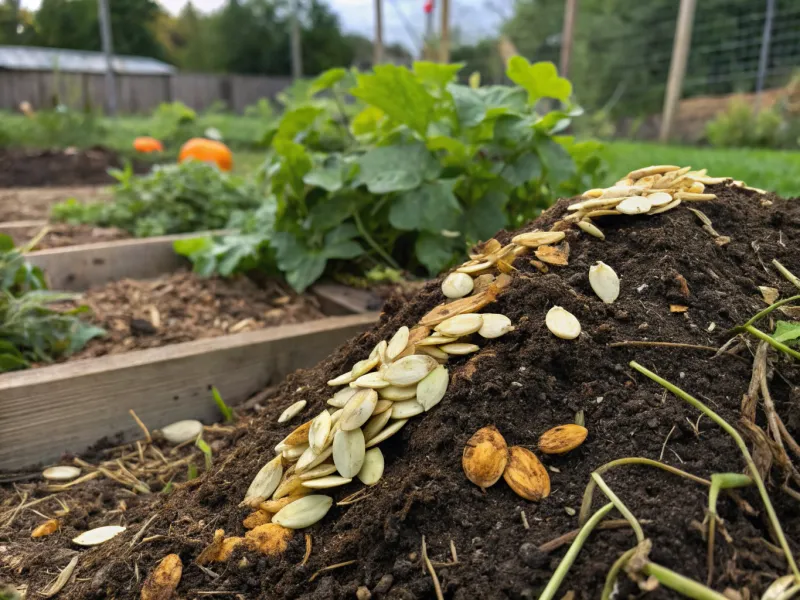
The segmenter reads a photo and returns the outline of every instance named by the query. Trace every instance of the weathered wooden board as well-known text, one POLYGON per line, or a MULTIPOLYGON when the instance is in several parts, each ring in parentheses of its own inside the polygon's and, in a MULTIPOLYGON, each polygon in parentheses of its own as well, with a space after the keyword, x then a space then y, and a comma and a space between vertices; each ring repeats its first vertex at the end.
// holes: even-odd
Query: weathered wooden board
POLYGON ((44 220, 27 220, 23 221, 12 221, 0 222, 0 234, 10 235, 17 245, 22 242, 33 232, 36 232, 48 223, 44 220))
POLYGON ((332 315, 364 313, 379 310, 383 302, 381 298, 371 291, 358 289, 334 283, 320 283, 311 286, 310 290, 319 298, 320 304, 325 313, 332 315))
POLYGON ((331 353, 334 349, 375 322, 377 313, 340 317, 332 317, 316 321, 138 351, 0 375, 0 470, 16 469, 57 460, 61 454, 83 452, 102 438, 125 440, 135 439, 142 434, 128 412, 132 408, 149 428, 156 429, 180 419, 196 418, 209 423, 220 418, 209 388, 216 386, 227 403, 235 405, 296 369, 311 367, 331 353))

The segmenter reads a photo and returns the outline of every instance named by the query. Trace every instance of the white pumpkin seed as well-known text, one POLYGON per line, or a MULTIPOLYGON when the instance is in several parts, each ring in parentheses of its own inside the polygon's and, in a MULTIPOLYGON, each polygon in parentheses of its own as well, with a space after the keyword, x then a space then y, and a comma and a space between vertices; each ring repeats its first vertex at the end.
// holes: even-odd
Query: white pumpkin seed
POLYGON ((582 194, 583 197, 594 198, 601 196, 604 190, 600 188, 593 188, 595 189, 590 189, 586 191, 582 194))
POLYGON ((336 487, 350 483, 353 479, 334 475, 303 481, 302 486, 307 488, 316 489, 326 489, 336 487))
POLYGON ((302 474, 298 474, 299 479, 302 481, 328 476, 336 472, 335 464, 325 463, 303 472, 302 474))
POLYGON ((449 359, 449 355, 438 347, 434 346, 423 346, 418 348, 418 352, 432 357, 438 361, 446 361, 449 359))
POLYGON ((101 544, 108 541, 126 530, 126 527, 120 526, 103 526, 85 532, 72 539, 73 543, 83 546, 93 546, 101 544))
POLYGON ((369 359, 380 358, 381 354, 385 353, 387 348, 388 344, 385 340, 381 340, 374 348, 369 355, 369 359))
POLYGON ((410 330, 407 326, 401 326, 389 342, 386 352, 386 356, 389 361, 394 360, 406 347, 408 343, 410 330))
POLYGON ((490 261, 483 261, 476 264, 465 266, 459 267, 455 272, 462 274, 466 274, 477 273, 492 267, 494 263, 490 261))
POLYGON ((445 395, 449 382, 449 374, 446 368, 440 365, 421 381, 417 386, 417 401, 426 412, 439 403, 445 395))
POLYGON ((341 417, 342 413, 343 413, 343 409, 339 409, 331 413, 331 427, 335 426, 341 417))
POLYGON ((342 477, 355 477, 360 470, 363 464, 365 453, 365 440, 363 432, 359 429, 346 431, 342 430, 338 431, 334 437, 332 448, 333 450, 333 461, 339 473, 342 477))
POLYGON ((383 375, 385 379, 395 386, 407 386, 416 383, 422 379, 439 364, 432 357, 419 355, 410 355, 396 361, 387 368, 383 375))
POLYGON ((449 318, 443 321, 435 327, 435 331, 443 335, 451 337, 459 337, 471 334, 477 332, 482 325, 482 315, 474 313, 457 315, 449 318))
POLYGON ((379 399, 373 412, 373 417, 380 414, 385 412, 391 409, 394 403, 392 400, 384 399, 379 399))
POLYGON ((298 460, 298 461, 295 465, 295 473, 300 473, 307 471, 320 464, 332 455, 332 449, 330 446, 318 454, 309 447, 298 460))
POLYGON ((772 582, 761 598, 761 600, 779 600, 793 597, 793 594, 788 596, 785 594, 794 583, 795 579, 793 575, 785 575, 772 582))
POLYGON ((636 215, 646 213, 652 208, 651 202, 648 198, 641 196, 633 196, 625 199, 616 206, 616 209, 621 213, 629 215, 636 215))
POLYGON ((377 366, 380 361, 379 355, 375 357, 356 362, 351 371, 351 375, 353 380, 354 380, 367 373, 377 366))
POLYGON ((651 203, 651 207, 654 208, 666 205, 673 201, 672 197, 669 193, 665 192, 657 192, 647 196, 647 198, 651 203))
POLYGON ((420 414, 425 411, 424 410, 423 406, 415 400, 395 402, 392 411, 392 416, 397 419, 407 419, 420 414))
POLYGON ((260 498, 265 499, 271 496, 277 488, 283 475, 283 470, 281 456, 278 455, 263 466, 258 472, 251 483, 245 495, 243 503, 245 503, 252 498, 260 498))
POLYGON ((632 171, 628 174, 628 178, 635 180, 648 176, 654 175, 658 175, 673 171, 679 170, 680 166, 670 165, 653 165, 632 171))
POLYGON ((498 338, 515 329, 508 317, 502 314, 490 313, 486 313, 482 315, 482 325, 478 332, 481 337, 488 339, 498 338))
POLYGON ((328 381, 326 385, 333 386, 338 386, 345 385, 357 378, 353 376, 351 371, 342 374, 328 381))
POLYGON ((363 375, 350 384, 351 387, 356 388, 371 388, 376 389, 389 386, 389 382, 383 379, 381 372, 372 372, 363 375))
POLYGON ((298 459, 305 451, 310 446, 307 444, 301 444, 303 445, 293 446, 286 449, 281 452, 282 457, 289 461, 294 461, 298 459))
POLYGON ((620 290, 620 281, 615 271, 609 266, 601 261, 589 268, 589 281, 593 290, 602 301, 609 304, 613 303, 618 297, 620 290))
POLYGON ((652 215, 659 214, 666 212, 675 208, 681 204, 681 200, 682 199, 678 198, 666 205, 650 210, 648 214, 652 215))
POLYGON ((394 421, 369 441, 366 445, 367 448, 372 447, 384 441, 393 435, 403 427, 408 422, 408 419, 394 421))
POLYGON ((623 199, 634 196, 645 190, 640 186, 618 185, 605 189, 601 197, 604 199, 614 199, 623 198, 623 199))
POLYGON ((196 438, 203 432, 203 424, 197 420, 183 420, 171 424, 161 429, 161 433, 168 442, 177 445, 196 438))
POLYGON ((478 345, 469 343, 451 343, 440 346, 439 349, 447 354, 454 355, 464 355, 476 352, 481 349, 478 345))
POLYGON ((383 454, 379 448, 372 448, 366 452, 364 463, 357 476, 362 483, 369 486, 376 484, 381 478, 383 474, 385 463, 383 454))
POLYGON ((309 442, 309 446, 313 449, 315 453, 319 453, 323 450, 332 425, 331 415, 327 411, 323 411, 312 420, 308 436, 309 442))
POLYGON ((299 414, 304 409, 307 404, 307 400, 301 400, 294 403, 287 408, 283 412, 278 419, 278 423, 284 423, 290 420, 299 414))
POLYGON ((416 385, 402 386, 391 385, 384 388, 378 389, 378 394, 383 398, 394 401, 411 399, 416 396, 416 385))
POLYGON ((556 243, 564 239, 565 235, 564 231, 557 231, 555 232, 529 232, 520 234, 512 238, 512 243, 522 246, 535 248, 541 245, 552 244, 556 243))
POLYGON ((393 406, 392 409, 383 412, 373 416, 364 426, 362 429, 366 443, 382 431, 393 415, 393 406))
POLYGON ((293 494, 302 487, 302 482, 297 474, 292 474, 291 476, 285 477, 273 494, 271 499, 277 500, 293 494))
POLYGON ((74 479, 80 475, 81 471, 80 469, 74 466, 55 466, 45 469, 42 473, 42 475, 45 479, 55 481, 66 481, 74 479))
POLYGON ((571 313, 559 306, 553 306, 548 312, 546 316, 546 326, 553 334, 562 339, 575 339, 581 334, 581 327, 577 318, 571 313))
POLYGON ((332 497, 321 495, 307 495, 292 502, 273 515, 272 522, 284 527, 291 529, 300 529, 308 527, 320 521, 327 514, 333 503, 332 497))
POLYGON ((591 221, 585 220, 580 220, 577 224, 580 229, 586 233, 602 240, 604 240, 605 236, 603 232, 595 225, 591 221))
POLYGON ((455 299, 464 297, 474 290, 474 281, 472 277, 465 273, 453 272, 446 277, 442 283, 441 289, 444 295, 448 298, 455 299))
POLYGON ((447 343, 455 342, 460 338, 456 337, 448 336, 437 333, 427 337, 422 340, 415 345, 418 346, 436 346, 447 343))
POLYGON ((348 387, 340 390, 335 393, 333 397, 326 402, 331 406, 338 408, 343 408, 346 404, 358 390, 353 388, 348 387))
POLYGON ((375 390, 368 388, 363 388, 356 394, 355 394, 344 408, 343 412, 338 424, 342 430, 347 431, 358 429, 362 425, 371 417, 378 401, 378 395, 375 390))

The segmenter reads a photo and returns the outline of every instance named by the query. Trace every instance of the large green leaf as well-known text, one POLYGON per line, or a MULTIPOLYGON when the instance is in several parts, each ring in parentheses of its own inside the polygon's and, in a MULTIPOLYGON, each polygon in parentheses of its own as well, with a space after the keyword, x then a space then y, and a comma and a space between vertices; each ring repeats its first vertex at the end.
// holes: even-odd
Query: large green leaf
POLYGON ((475 204, 465 211, 462 229, 466 240, 473 243, 491 238, 498 231, 506 226, 507 222, 504 210, 508 200, 508 194, 500 189, 490 189, 475 204))
POLYGON ((531 125, 531 119, 520 117, 516 115, 502 115, 495 121, 494 128, 494 141, 498 144, 514 147, 518 147, 530 143, 534 136, 534 132, 531 125))
POLYGON ((772 337, 777 341, 781 342, 788 345, 795 345, 800 343, 800 322, 777 321, 775 329, 772 337))
POLYGON ((448 84, 455 80, 458 73, 464 66, 464 63, 445 64, 426 61, 415 61, 413 64, 413 71, 420 81, 427 83, 439 88, 443 88, 448 84))
POLYGON ((363 74, 358 76, 356 87, 351 90, 352 95, 378 108, 395 121, 406 126, 424 136, 432 115, 435 100, 419 80, 405 67, 393 65, 382 65, 374 67, 374 74, 363 74))
POLYGON ((473 89, 464 85, 450 84, 447 89, 454 101, 459 122, 462 127, 473 127, 481 123, 486 116, 486 112, 487 108, 481 96, 473 89))
POLYGON ((324 109, 312 106, 303 106, 287 112, 282 116, 275 138, 293 141, 299 133, 309 128, 322 113, 324 109))
POLYGON ((465 143, 458 139, 448 136, 440 135, 427 138, 426 143, 429 150, 436 151, 445 151, 444 155, 440 158, 445 166, 457 166, 464 165, 469 159, 469 148, 465 143))
POLYGON ((309 91, 309 96, 313 96, 321 91, 332 88, 332 87, 346 76, 347 72, 344 68, 334 68, 326 71, 321 74, 310 84, 309 91))
POLYGON ((335 195, 326 195, 319 199, 309 212, 309 226, 312 231, 319 232, 326 231, 347 219, 354 213, 356 206, 355 200, 350 193, 345 192, 335 195))
POLYGON ((204 251, 210 248, 212 244, 211 236, 200 236, 200 237, 180 239, 173 242, 173 249, 177 254, 188 257, 204 251))
POLYGON ((525 89, 518 87, 514 87, 497 85, 478 88, 476 91, 483 99, 489 111, 494 111, 493 115, 508 112, 522 112, 526 111, 527 94, 525 89))
POLYGON ((354 224, 350 223, 345 223, 326 233, 322 253, 327 259, 350 259, 355 258, 363 254, 363 249, 359 243, 353 239, 359 235, 358 230, 354 224))
POLYGON ((454 257, 455 248, 453 239, 441 235, 428 232, 422 232, 417 238, 415 245, 415 250, 417 258, 420 262, 428 271, 432 275, 436 275, 451 263, 454 257))
POLYGON ((444 230, 454 230, 457 226, 461 211, 461 207, 453 192, 454 180, 442 180, 436 182, 424 183, 417 188, 399 194, 392 204, 389 215, 389 221, 392 226, 401 230, 417 230, 438 233, 444 230))
POLYGON ((532 64, 522 56, 518 55, 510 58, 507 69, 507 76, 513 81, 524 88, 528 93, 528 103, 535 104, 539 99, 547 97, 556 99, 566 102, 572 93, 572 85, 567 79, 559 77, 555 65, 551 62, 539 62, 532 64))
POLYGON ((303 176, 303 181, 308 185, 319 187, 329 192, 335 192, 341 189, 345 182, 345 169, 343 164, 339 155, 332 155, 323 161, 318 163, 309 171, 303 176))
POLYGON ((528 151, 523 153, 511 162, 507 163, 501 172, 501 177, 514 187, 519 187, 534 179, 541 177, 542 173, 542 165, 538 156, 533 152, 528 151))
POLYGON ((439 171, 439 165, 435 158, 425 146, 421 143, 386 146, 371 149, 360 158, 359 163, 360 169, 357 179, 357 183, 366 185, 370 192, 377 194, 409 190, 417 187, 425 180, 437 178, 439 171))
POLYGON ((569 153, 563 146, 552 140, 548 139, 543 139, 537 146, 537 151, 545 168, 547 180, 552 186, 556 187, 570 178, 575 174, 576 170, 575 164, 569 153))

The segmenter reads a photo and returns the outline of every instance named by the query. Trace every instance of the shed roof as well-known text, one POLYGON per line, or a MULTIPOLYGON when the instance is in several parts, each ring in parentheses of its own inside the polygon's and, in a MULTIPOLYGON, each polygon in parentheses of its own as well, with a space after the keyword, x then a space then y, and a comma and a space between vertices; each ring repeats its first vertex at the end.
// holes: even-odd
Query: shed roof
MULTIPOLYGON (((100 52, 21 46, 0 46, 0 70, 55 71, 79 73, 104 73, 106 67, 105 56, 100 52)), ((115 72, 125 74, 156 75, 166 75, 176 72, 175 67, 159 60, 143 57, 114 55, 112 62, 115 72)))

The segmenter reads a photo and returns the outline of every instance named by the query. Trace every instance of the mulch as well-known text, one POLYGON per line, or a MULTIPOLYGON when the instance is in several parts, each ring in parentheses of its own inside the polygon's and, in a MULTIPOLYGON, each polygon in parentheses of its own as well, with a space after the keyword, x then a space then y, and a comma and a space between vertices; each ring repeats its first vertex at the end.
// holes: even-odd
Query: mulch
MULTIPOLYGON (((58 535, 30 541, 30 530, 43 519, 31 510, 18 511, 12 527, 3 527, 24 493, 28 499, 45 496, 44 484, 20 482, 0 497, 0 573, 13 582, 41 591, 77 552, 81 554, 74 578, 58 596, 67 599, 138 599, 143 579, 166 554, 177 553, 185 564, 178 592, 180 598, 201 598, 200 593, 246 599, 352 599, 361 585, 376 599, 406 600, 435 598, 434 583, 420 560, 423 535, 447 600, 537 598, 567 549, 544 544, 578 528, 576 512, 592 471, 611 460, 634 456, 659 460, 707 479, 712 473, 744 471, 744 459, 731 438, 708 419, 628 366, 633 359, 703 400, 731 424, 739 424, 742 398, 750 383, 755 343, 718 356, 703 348, 611 345, 631 341, 667 342, 717 348, 728 340, 728 331, 765 307, 757 286, 775 286, 784 298, 798 292, 769 264, 775 257, 794 273, 800 273, 800 204, 721 186, 709 186, 720 198, 698 206, 730 242, 720 246, 702 227, 696 216, 683 207, 658 216, 600 218, 605 242, 569 230, 570 264, 543 274, 525 258, 517 259, 512 283, 487 310, 508 315, 517 329, 499 339, 482 341, 480 354, 450 359, 451 384, 442 403, 417 418, 380 446, 387 461, 383 479, 356 503, 333 507, 323 520, 306 531, 314 544, 307 563, 305 535, 296 531, 283 555, 269 558, 238 548, 229 562, 202 569, 193 562, 219 527, 229 536, 243 535, 241 499, 257 471, 273 456, 273 447, 297 425, 318 413, 332 393, 325 381, 349 369, 402 325, 412 325, 444 299, 437 281, 427 285, 410 300, 390 299, 377 326, 349 342, 315 368, 293 374, 232 429, 210 472, 187 483, 176 483, 168 496, 135 495, 108 479, 91 480, 80 492, 61 494, 70 509, 58 535), (462 448, 478 428, 495 424, 510 445, 535 446, 539 435, 554 426, 573 422, 581 411, 590 435, 581 447, 563 456, 541 456, 551 478, 552 493, 540 502, 526 502, 501 481, 484 492, 466 480, 461 467, 462 448), (622 292, 614 305, 602 304, 589 287, 587 269, 601 259, 621 276, 622 292), (545 328, 544 315, 552 305, 561 305, 579 318, 584 333, 573 342, 556 338, 545 328), (126 524, 128 531, 97 549, 80 550, 68 541, 82 530, 108 524, 126 524), (300 398, 309 403, 294 422, 277 426, 277 415, 300 398), (320 568, 350 561, 348 565, 313 576, 320 568), (131 540, 147 522, 147 531, 132 547, 131 540), (689 307, 685 312, 670 313, 670 304, 689 307)), ((644 525, 644 533, 654 544, 649 558, 696 581, 706 581, 706 544, 701 529, 707 505, 708 488, 656 469, 632 465, 609 470, 603 478, 644 525)), ((723 493, 718 509, 724 534, 716 536, 714 590, 737 590, 740 598, 755 598, 787 568, 766 523, 762 504, 753 488, 743 488, 740 503, 723 493)), ((586 542, 556 598, 598 599, 611 563, 636 542, 629 528, 596 532, 586 542)), ((800 438, 800 366, 775 355, 770 390, 778 413, 795 439, 800 438)), ((780 490, 786 475, 774 464, 767 487, 796 556, 800 550, 800 502, 780 490)), ((566 213, 565 199, 522 230, 546 229, 566 213)), ((642 591, 622 574, 616 598, 640 597, 642 591)), ((329 491, 336 502, 363 487, 356 482, 329 491)), ((52 498, 36 506, 48 516, 59 507, 52 498)), ((676 598, 675 594, 657 588, 647 598, 676 598)), ((513 233, 501 231, 496 239, 508 243, 513 233)), ((765 418, 760 408, 756 423, 764 428, 765 418)))

